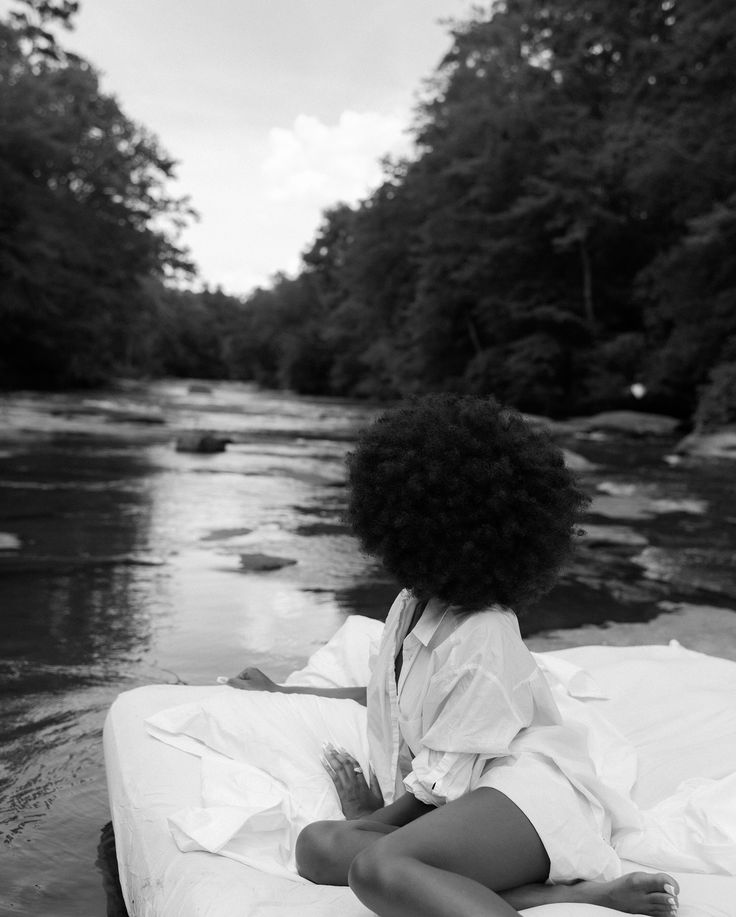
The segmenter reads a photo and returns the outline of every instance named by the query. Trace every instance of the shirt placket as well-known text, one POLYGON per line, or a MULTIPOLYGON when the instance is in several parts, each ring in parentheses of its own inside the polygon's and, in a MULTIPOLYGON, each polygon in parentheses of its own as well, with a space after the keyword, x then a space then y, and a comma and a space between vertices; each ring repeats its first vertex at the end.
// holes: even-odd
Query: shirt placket
POLYGON ((421 643, 415 638, 411 638, 409 634, 404 641, 403 650, 403 660, 402 667, 397 688, 397 702, 402 693, 404 686, 421 647, 421 643))
MULTIPOLYGON (((399 713, 398 694, 393 663, 401 647, 405 637, 407 609, 409 605, 409 598, 405 597, 401 613, 398 617, 397 626, 395 630, 393 644, 393 654, 390 665, 386 665, 386 688, 390 706, 392 747, 391 758, 391 772, 394 776, 396 793, 402 783, 399 771, 399 760, 401 739, 399 727, 399 713)), ((399 681, 402 685, 403 670, 408 660, 404 660, 399 681)))

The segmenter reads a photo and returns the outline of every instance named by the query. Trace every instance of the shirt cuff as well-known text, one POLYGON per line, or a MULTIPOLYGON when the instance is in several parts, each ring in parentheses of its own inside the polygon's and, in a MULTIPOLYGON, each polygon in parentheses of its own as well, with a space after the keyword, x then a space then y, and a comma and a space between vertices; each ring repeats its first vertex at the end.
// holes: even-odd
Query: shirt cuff
POLYGON ((419 801, 427 805, 438 806, 444 804, 446 800, 442 797, 436 796, 427 790, 426 788, 417 777, 415 773, 411 771, 404 779, 404 784, 408 792, 412 793, 419 801))

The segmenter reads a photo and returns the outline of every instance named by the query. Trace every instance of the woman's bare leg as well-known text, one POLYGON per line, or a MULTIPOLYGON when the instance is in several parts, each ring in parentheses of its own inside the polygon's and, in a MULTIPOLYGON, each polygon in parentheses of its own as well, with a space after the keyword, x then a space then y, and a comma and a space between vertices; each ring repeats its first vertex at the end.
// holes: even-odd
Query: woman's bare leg
POLYGON ((365 905, 384 917, 517 917, 518 909, 545 903, 568 901, 604 904, 633 913, 667 916, 672 913, 672 896, 664 892, 664 883, 676 884, 668 875, 650 876, 640 873, 607 883, 582 882, 567 886, 544 886, 550 863, 541 841, 528 819, 506 796, 492 789, 482 788, 382 837, 374 837, 355 857, 349 871, 349 884, 365 905), (650 883, 641 885, 642 876, 650 883))
POLYGON ((507 797, 495 790, 484 788, 475 791, 428 814, 367 846, 354 860, 349 872, 349 884, 360 900, 381 917, 518 917, 518 911, 503 899, 497 892, 546 881, 549 871, 549 860, 540 839, 528 819, 507 797))
MULTIPOLYGON (((501 890, 499 896, 516 911, 530 907, 559 902, 569 902, 595 904, 628 913, 653 915, 663 917, 676 913, 678 886, 673 878, 663 873, 653 874, 640 872, 630 874, 609 882, 580 881, 566 885, 548 885, 541 881, 501 890)), ((304 830, 297 846, 297 861, 301 875, 321 884, 344 885, 348 883, 349 869, 355 857, 382 837, 397 830, 396 827, 365 819, 342 822, 336 821, 315 823, 304 830)), ((343 783, 355 781, 362 792, 368 790, 362 775, 355 775, 356 762, 345 752, 348 766, 339 785, 335 775, 340 768, 332 758, 331 773, 342 802, 344 789, 343 783)), ((517 815, 522 814, 506 798, 502 797, 517 815)), ((352 812, 345 812, 349 819, 352 812)), ((425 824, 423 816, 421 831, 425 824)))
POLYGON ((580 881, 568 884, 550 885, 530 885, 502 892, 504 899, 518 910, 553 903, 579 903, 592 904, 631 914, 657 915, 665 917, 677 914, 679 886, 671 876, 663 873, 649 874, 642 871, 628 874, 612 881, 580 881))
POLYGON ((321 821, 310 824, 302 830, 297 839, 295 854, 297 869, 300 875, 317 884, 347 886, 349 869, 353 861, 358 854, 384 836, 399 829, 394 826, 366 819, 354 819, 346 821, 321 821))

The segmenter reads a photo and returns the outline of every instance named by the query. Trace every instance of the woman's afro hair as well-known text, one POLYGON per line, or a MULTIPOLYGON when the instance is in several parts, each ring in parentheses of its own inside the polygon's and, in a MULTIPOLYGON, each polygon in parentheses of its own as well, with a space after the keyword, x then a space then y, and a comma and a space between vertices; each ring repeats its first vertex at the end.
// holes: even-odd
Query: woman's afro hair
POLYGON ((517 412, 503 407, 491 398, 434 394, 412 399, 384 413, 364 431, 348 460, 350 493, 347 517, 364 551, 379 558, 390 573, 419 597, 437 597, 469 611, 495 603, 521 609, 553 587, 559 568, 571 551, 577 518, 588 501, 564 463, 562 453, 542 430, 534 429, 517 412))

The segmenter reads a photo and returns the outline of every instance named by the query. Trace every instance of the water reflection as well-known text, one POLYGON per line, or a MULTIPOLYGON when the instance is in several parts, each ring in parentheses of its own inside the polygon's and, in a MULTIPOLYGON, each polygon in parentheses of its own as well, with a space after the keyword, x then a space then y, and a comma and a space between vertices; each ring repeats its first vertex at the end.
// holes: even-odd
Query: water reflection
MULTIPOLYGON (((109 819, 99 733, 107 709, 119 690, 154 681, 208 683, 253 663, 279 679, 298 666, 353 612, 382 618, 398 588, 373 561, 361 555, 344 525, 344 457, 356 428, 375 412, 369 407, 257 392, 248 386, 217 384, 207 393, 190 393, 185 383, 159 383, 119 394, 0 397, 0 412, 7 423, 0 446, 0 536, 0 658, 0 825, 6 844, 0 863, 0 912, 60 917, 104 913, 106 904, 95 860, 103 872, 106 889, 114 891, 114 874, 102 867, 110 852, 110 838, 98 829, 109 819), (181 429, 214 430, 234 441, 225 453, 207 456, 175 452, 172 441, 181 429), (243 573, 241 555, 261 553, 297 561, 271 573, 243 573)), ((732 561, 736 513, 730 468, 670 468, 661 460, 667 445, 593 440, 571 444, 596 465, 584 474, 585 486, 598 497, 590 519, 592 532, 558 586, 524 623, 525 632, 614 621, 645 622, 679 601, 736 606, 732 561)), ((108 913, 122 914, 111 891, 108 913)))
MULTIPOLYGON (((117 444, 61 441, 53 437, 40 443, 17 445, 0 456, 0 530, 14 534, 18 549, 0 553, 0 690, 4 696, 0 717, 0 833, 6 849, 0 865, 0 906, 24 914, 63 913, 72 900, 68 876, 90 873, 78 860, 91 845, 79 828, 84 823, 73 801, 104 816, 106 806, 99 748, 100 727, 104 713, 117 691, 109 688, 110 683, 124 683, 151 641, 153 611, 162 571, 148 559, 149 508, 143 482, 151 472, 151 464, 140 450, 120 449, 117 444)), ((82 882, 81 900, 100 897, 82 882)))

